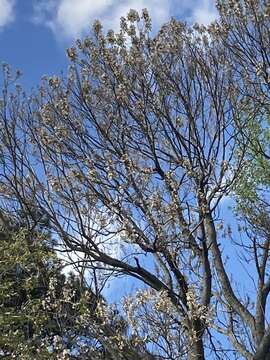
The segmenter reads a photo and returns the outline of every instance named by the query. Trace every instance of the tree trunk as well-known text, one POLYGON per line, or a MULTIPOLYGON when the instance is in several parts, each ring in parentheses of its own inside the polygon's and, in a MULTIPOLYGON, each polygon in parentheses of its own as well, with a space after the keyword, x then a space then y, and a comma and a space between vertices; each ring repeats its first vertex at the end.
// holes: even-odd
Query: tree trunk
POLYGON ((204 327, 200 320, 201 319, 197 319, 193 321, 192 331, 191 338, 193 338, 194 332, 196 335, 196 339, 191 341, 189 355, 189 360, 203 360, 205 359, 204 352, 203 335, 204 331, 204 327))
POLYGON ((189 354, 189 360, 203 360, 205 359, 204 354, 204 348, 202 339, 198 339, 198 340, 192 343, 189 354))

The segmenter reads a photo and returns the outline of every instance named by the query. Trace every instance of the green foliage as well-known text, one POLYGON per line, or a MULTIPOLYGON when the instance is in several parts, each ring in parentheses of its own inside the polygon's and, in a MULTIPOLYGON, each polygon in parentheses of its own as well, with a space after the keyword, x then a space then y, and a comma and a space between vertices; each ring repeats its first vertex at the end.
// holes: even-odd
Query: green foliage
MULTIPOLYGON (((91 290, 81 284, 78 277, 71 273, 67 276, 63 275, 60 270, 61 262, 54 252, 47 246, 48 240, 47 235, 39 233, 31 233, 23 227, 13 231, 3 227, 0 233, 0 250, 2 255, 0 263, 0 353, 6 357, 26 360, 39 359, 73 359, 72 350, 79 351, 80 359, 88 359, 90 355, 94 359, 120 359, 118 350, 119 342, 129 344, 123 332, 123 319, 116 313, 108 308, 103 298, 95 296, 91 290), (79 344, 81 338, 87 339, 87 346, 79 344), (112 352, 115 357, 110 357, 112 352), (100 309, 96 309, 100 303, 100 309)), ((138 353, 129 350, 129 345, 125 345, 133 358, 138 353)))
POLYGON ((48 320, 48 315, 44 311, 40 311, 42 307, 42 302, 48 289, 48 283, 49 279, 56 271, 59 262, 56 257, 49 248, 44 245, 44 236, 41 234, 36 234, 34 240, 32 235, 24 228, 12 233, 2 231, 0 247, 1 254, 0 271, 0 349, 8 353, 20 352, 21 357, 25 350, 28 354, 30 349, 35 350, 37 342, 36 339, 42 336, 43 326, 48 320))
POLYGON ((238 175, 235 185, 235 191, 237 196, 238 208, 242 213, 246 213, 253 208, 255 204, 259 205, 266 200, 267 195, 270 184, 270 168, 268 154, 267 156, 270 142, 270 133, 269 122, 266 117, 262 120, 257 117, 254 121, 250 121, 245 127, 245 131, 244 136, 249 139, 248 146, 245 152, 245 163, 238 175))

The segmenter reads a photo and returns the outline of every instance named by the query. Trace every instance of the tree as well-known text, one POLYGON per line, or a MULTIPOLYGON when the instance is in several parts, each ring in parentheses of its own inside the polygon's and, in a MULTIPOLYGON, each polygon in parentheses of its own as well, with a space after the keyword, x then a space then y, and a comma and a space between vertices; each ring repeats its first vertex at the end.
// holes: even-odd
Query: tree
MULTIPOLYGON (((136 11, 131 10, 126 18, 122 18, 119 34, 110 31, 104 36, 101 23, 95 22, 91 36, 81 40, 67 52, 72 64, 66 78, 55 77, 44 79, 38 92, 25 99, 19 89, 12 95, 8 95, 7 86, 11 79, 9 73, 3 95, 1 119, 2 129, 1 183, 3 197, 8 208, 21 207, 26 213, 33 202, 47 216, 54 232, 58 234, 66 251, 85 254, 81 262, 91 268, 134 277, 151 289, 148 305, 157 297, 163 296, 168 306, 157 323, 155 312, 146 324, 156 324, 163 339, 149 336, 146 342, 156 357, 192 359, 221 358, 269 359, 270 339, 270 328, 267 324, 268 272, 268 248, 262 248, 263 255, 247 258, 258 271, 251 274, 257 283, 254 309, 248 293, 239 292, 223 253, 223 245, 228 246, 228 238, 224 241, 219 211, 221 202, 229 193, 232 197, 237 186, 247 189, 243 180, 254 143, 249 131, 265 126, 269 107, 269 4, 264 0, 218 1, 220 19, 207 28, 197 25, 191 27, 173 19, 162 27, 156 36, 151 36, 151 21, 145 9, 140 17, 136 11), (121 243, 122 253, 114 254, 115 243, 121 243), (261 260, 264 266, 262 282, 261 260), (230 344, 225 347, 222 337, 230 344), (148 260, 142 265, 144 256, 148 260)), ((245 239, 242 244, 242 251, 249 254, 245 239)), ((253 256, 256 251, 258 243, 253 241, 253 256)))
MULTIPOLYGON (((6 217, 2 223, 0 235, 1 243, 0 247, 1 251, 0 276, 1 281, 0 290, 0 322, 1 326, 0 335, 0 342, 1 356, 10 358, 19 357, 23 359, 26 358, 34 357, 39 344, 44 335, 44 324, 48 323, 49 315, 43 311, 41 313, 42 304, 49 290, 49 283, 51 276, 62 276, 57 268, 59 264, 55 256, 46 244, 46 239, 44 234, 38 233, 32 234, 25 228, 19 227, 6 217)), ((41 358, 45 358, 45 353, 41 352, 41 358)))
POLYGON ((147 360, 153 359, 138 336, 131 337, 127 334, 128 324, 114 307, 110 308, 101 295, 95 293, 72 272, 66 277, 61 271, 64 262, 56 257, 56 253, 49 249, 45 235, 40 233, 31 233, 26 228, 18 227, 5 217, 0 235, 2 256, 0 266, 1 281, 0 286, 0 353, 2 358, 39 359, 87 359, 99 360, 103 359, 112 360, 134 360, 139 358, 147 360))

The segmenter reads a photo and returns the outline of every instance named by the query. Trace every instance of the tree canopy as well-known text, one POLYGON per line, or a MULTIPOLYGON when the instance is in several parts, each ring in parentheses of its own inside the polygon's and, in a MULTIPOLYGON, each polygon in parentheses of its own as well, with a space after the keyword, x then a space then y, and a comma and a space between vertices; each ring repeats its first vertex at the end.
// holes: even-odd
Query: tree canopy
MULTIPOLYGON (((89 270, 89 277, 98 272, 101 278, 119 277, 128 276, 140 281, 142 288, 124 301, 122 310, 126 328, 113 346, 119 358, 180 359, 198 360, 207 359, 243 359, 270 360, 269 294, 270 290, 269 255, 269 166, 270 6, 267 0, 217 1, 219 19, 207 27, 196 24, 191 26, 172 18, 154 35, 151 30, 151 20, 146 9, 140 14, 132 10, 121 20, 119 33, 103 31, 101 23, 96 20, 91 34, 67 50, 70 66, 67 75, 44 78, 38 90, 25 95, 20 87, 14 87, 15 80, 6 66, 4 70, 4 83, 1 102, 0 189, 2 213, 13 214, 23 211, 33 224, 33 207, 45 216, 44 229, 48 221, 58 249, 76 258, 76 266, 89 270), (224 212, 226 202, 235 208, 228 219, 224 212), (245 282, 251 279, 253 287, 238 285, 241 280, 245 282), (233 263, 227 260, 227 255, 234 257, 233 263), (238 229, 229 225, 232 221, 238 225, 238 229)), ((103 326, 111 332, 107 319, 103 326)))

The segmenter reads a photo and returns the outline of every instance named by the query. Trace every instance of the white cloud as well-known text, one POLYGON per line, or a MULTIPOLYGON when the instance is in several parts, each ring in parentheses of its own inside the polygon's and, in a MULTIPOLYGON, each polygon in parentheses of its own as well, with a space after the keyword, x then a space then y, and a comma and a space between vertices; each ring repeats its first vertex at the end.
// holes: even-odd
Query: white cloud
POLYGON ((152 19, 153 25, 157 28, 172 16, 192 22, 196 22, 208 24, 216 18, 216 12, 214 4, 214 0, 182 0, 181 4, 173 0, 34 0, 34 22, 46 25, 57 35, 65 38, 72 39, 79 37, 90 27, 94 20, 98 19, 102 21, 105 29, 111 28, 118 30, 120 17, 127 14, 130 8, 140 11, 144 8, 148 9, 152 19))
POLYGON ((209 0, 204 0, 200 2, 200 5, 196 6, 193 12, 191 17, 193 21, 198 23, 207 25, 214 21, 217 17, 217 12, 213 1, 209 0))
POLYGON ((45 0, 39 0, 34 3, 34 21, 37 23, 44 24, 50 27, 56 35, 61 35, 67 38, 74 38, 78 37, 89 28, 95 19, 100 19, 106 29, 111 28, 117 30, 119 26, 119 20, 121 16, 126 15, 130 8, 136 9, 140 12, 143 8, 147 8, 151 15, 154 25, 158 26, 165 22, 170 17, 170 1, 164 0, 128 0, 126 1, 116 0, 45 0))
POLYGON ((0 0, 0 28, 4 27, 5 26, 9 23, 13 21, 15 17, 14 10, 15 1, 13 0, 0 0))

